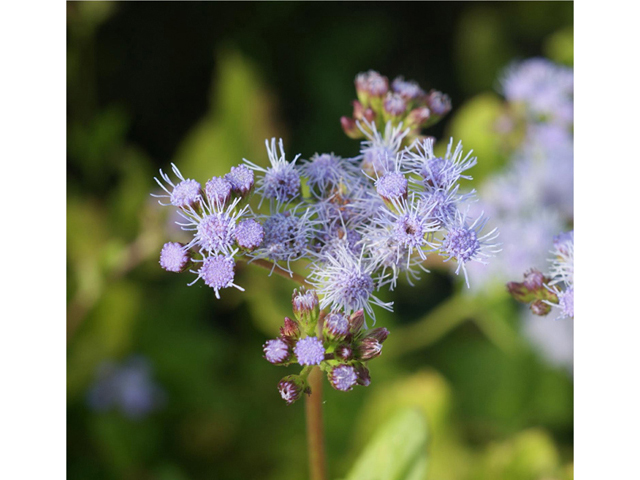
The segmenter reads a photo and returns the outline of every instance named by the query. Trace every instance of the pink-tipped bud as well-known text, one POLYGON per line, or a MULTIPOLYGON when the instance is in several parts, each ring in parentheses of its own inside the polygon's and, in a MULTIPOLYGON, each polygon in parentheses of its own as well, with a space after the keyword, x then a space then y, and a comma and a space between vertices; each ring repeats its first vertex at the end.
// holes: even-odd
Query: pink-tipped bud
POLYGON ((350 325, 349 320, 342 312, 332 312, 324 317, 323 326, 323 337, 330 342, 342 341, 350 332, 350 325))
POLYGON ((373 338, 377 340, 381 344, 385 341, 389 334, 389 332, 386 328, 382 327, 378 328, 375 328, 370 330, 366 332, 365 338, 373 338))
POLYGON ((347 117, 343 115, 340 120, 342 128, 345 133, 349 138, 356 139, 362 138, 363 134, 357 126, 356 121, 352 118, 347 117))
POLYGON ((291 345, 295 344, 295 342, 300 336, 300 329, 298 323, 294 320, 290 319, 289 317, 285 317, 284 322, 284 326, 280 328, 280 334, 284 341, 291 345))
POLYGON ((364 325, 364 311, 361 309, 352 314, 349 319, 349 330, 351 335, 355 335, 359 333, 364 325))
POLYGON ((431 111, 426 107, 419 107, 414 109, 408 114, 407 118, 406 123, 408 127, 420 127, 426 124, 430 120, 431 116, 431 111))
POLYGON ((289 405, 290 405, 299 399, 303 393, 310 393, 310 389, 299 375, 290 375, 283 378, 278 385, 278 389, 283 400, 289 405))
POLYGON ((360 342, 356 348, 356 358, 363 361, 367 361, 372 359, 380 355, 382 349, 382 345, 376 338, 370 337, 366 337, 360 342))
POLYGON ((334 352, 335 357, 342 360, 349 360, 353 358, 353 350, 350 346, 346 344, 342 344, 337 346, 334 352))
POLYGON ((544 275, 538 270, 533 268, 525 273, 523 283, 524 287, 530 291, 534 291, 544 287, 545 279, 544 275))
POLYGON ((530 306, 530 308, 533 314, 539 316, 546 316, 551 310, 551 306, 541 300, 535 300, 530 306))
POLYGON ((293 312, 300 325, 305 332, 311 335, 315 330, 319 314, 319 303, 316 291, 314 290, 306 290, 303 286, 299 289, 294 290, 292 297, 293 312))
POLYGON ((357 363, 354 367, 357 378, 357 384, 365 387, 370 385, 371 379, 369 371, 367 367, 360 363, 357 363))

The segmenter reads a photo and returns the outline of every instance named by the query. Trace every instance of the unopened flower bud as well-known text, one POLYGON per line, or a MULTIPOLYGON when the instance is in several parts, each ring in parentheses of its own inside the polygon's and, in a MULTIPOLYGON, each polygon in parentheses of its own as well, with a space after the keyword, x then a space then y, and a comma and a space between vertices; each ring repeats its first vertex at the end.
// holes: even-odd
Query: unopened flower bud
POLYGON ((303 393, 310 393, 309 389, 302 378, 298 375, 290 375, 283 378, 278 385, 278 389, 283 400, 289 405, 290 405, 299 399, 303 393))
POLYGON ((293 311, 296 318, 305 332, 309 334, 313 334, 317 323, 319 312, 319 304, 317 294, 315 290, 306 290, 303 286, 299 289, 294 290, 292 297, 292 301, 293 311))
POLYGON ((342 128, 345 133, 349 138, 356 139, 362 138, 363 134, 359 128, 357 127, 356 122, 353 118, 345 117, 347 116, 342 116, 340 120, 342 128))
POLYGON ((508 291, 513 298, 517 301, 523 303, 529 303, 536 299, 536 295, 527 288, 524 283, 514 282, 508 282, 506 285, 508 291))
POLYGON ((343 360, 349 360, 353 358, 353 350, 350 346, 346 344, 341 344, 343 345, 338 345, 335 349, 334 354, 336 358, 343 360))
POLYGON ((386 114, 390 117, 398 117, 404 114, 406 110, 407 106, 406 102, 404 98, 398 94, 389 92, 385 98, 383 105, 384 110, 386 114))
POLYGON ((534 291, 544 287, 545 280, 544 276, 541 272, 533 268, 524 274, 524 278, 523 285, 530 291, 534 291))
POLYGON ((292 345, 297 341, 300 336, 300 329, 298 323, 291 319, 285 316, 284 322, 284 326, 280 328, 280 333, 284 341, 292 345))
POLYGON ((264 344, 263 349, 265 358, 272 364, 281 364, 285 362, 290 359, 291 353, 290 347, 282 338, 276 338, 278 339, 269 340, 264 344))
POLYGON ((241 249, 245 251, 252 251, 259 247, 264 238, 264 229, 261 224, 253 219, 245 219, 237 224, 234 234, 236 242, 241 249))
POLYGON ((351 335, 355 335, 360 332, 360 331, 364 325, 364 311, 361 309, 350 315, 349 321, 349 330, 351 335))
POLYGON ((408 115, 406 121, 406 125, 411 128, 412 127, 421 127, 429 121, 431 117, 431 111, 426 107, 419 107, 412 110, 408 115))
POLYGON ((451 109, 451 101, 448 95, 444 94, 441 92, 435 90, 431 90, 427 98, 427 102, 430 109, 433 114, 439 117, 446 115, 451 109))
POLYGON ((357 378, 357 384, 363 386, 369 386, 371 382, 370 374, 368 368, 362 364, 360 362, 354 366, 357 378))
POLYGON ((366 332, 365 338, 374 338, 381 344, 385 341, 389 334, 389 331, 385 328, 383 327, 379 327, 381 328, 375 328, 370 330, 366 332))
POLYGON ((367 361, 380 355, 382 349, 382 345, 376 338, 370 337, 366 337, 360 342, 356 348, 356 357, 361 360, 367 361))
POLYGON ((332 368, 331 369, 328 374, 328 380, 335 389, 341 391, 350 391, 357 382, 357 376, 353 367, 349 365, 339 365, 332 368))
POLYGON ((348 318, 341 312, 332 312, 324 317, 323 326, 323 338, 331 342, 343 340, 349 333, 349 328, 350 326, 348 318))
POLYGON ((551 310, 551 306, 543 301, 541 300, 535 300, 530 306, 530 308, 533 314, 540 316, 544 316, 548 314, 551 310))

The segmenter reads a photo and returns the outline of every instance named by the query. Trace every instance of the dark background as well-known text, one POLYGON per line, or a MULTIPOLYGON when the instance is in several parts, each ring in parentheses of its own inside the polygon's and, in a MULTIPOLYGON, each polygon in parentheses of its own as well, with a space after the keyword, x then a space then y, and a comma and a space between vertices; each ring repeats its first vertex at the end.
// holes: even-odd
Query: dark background
MULTIPOLYGON (((273 2, 147 3, 69 2, 68 9, 68 457, 69 479, 306 478, 303 403, 286 408, 274 388, 284 372, 261 359, 261 344, 275 334, 283 316, 290 315, 288 300, 292 284, 246 268, 237 277, 248 293, 231 292, 218 302, 207 288, 185 286, 192 279, 165 273, 156 265, 161 243, 176 239, 162 212, 149 197, 157 170, 175 161, 185 174, 202 182, 247 158, 264 165, 264 137, 284 136, 287 151, 307 158, 316 152, 333 151, 345 156, 357 154, 359 144, 343 135, 338 118, 351 113, 355 74, 372 68, 392 78, 401 75, 450 94, 454 108, 450 116, 428 133, 440 137, 448 133, 460 107, 482 92, 496 91, 498 74, 511 60, 546 55, 562 61, 561 40, 572 33, 572 2, 273 2), (102 360, 123 360, 134 353, 144 355, 153 366, 155 379, 167 395, 161 408, 138 421, 116 412, 94 412, 85 398, 102 360)), ((327 390, 326 421, 331 478, 343 478, 379 420, 396 406, 389 393, 397 393, 396 403, 422 405, 431 424, 430 479, 563 478, 573 457, 572 379, 564 370, 548 365, 518 335, 518 308, 503 297, 486 299, 485 305, 512 334, 496 341, 473 316, 403 354, 401 344, 392 345, 394 331, 416 324, 459 289, 444 271, 437 270, 412 290, 403 284, 393 295, 397 312, 379 320, 392 331, 389 356, 375 362, 372 387, 345 394, 327 390)))

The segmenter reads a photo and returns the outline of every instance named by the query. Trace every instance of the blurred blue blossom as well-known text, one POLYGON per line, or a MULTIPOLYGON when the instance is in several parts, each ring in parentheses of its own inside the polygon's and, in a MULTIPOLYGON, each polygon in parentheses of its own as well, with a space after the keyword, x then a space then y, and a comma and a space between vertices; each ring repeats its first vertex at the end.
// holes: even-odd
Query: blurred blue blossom
POLYGON ((165 393, 155 382, 152 377, 152 368, 148 360, 140 355, 136 355, 128 358, 120 363, 106 361, 100 364, 96 372, 96 378, 87 395, 87 402, 90 408, 99 412, 117 410, 130 419, 140 419, 162 407, 165 401, 165 393))

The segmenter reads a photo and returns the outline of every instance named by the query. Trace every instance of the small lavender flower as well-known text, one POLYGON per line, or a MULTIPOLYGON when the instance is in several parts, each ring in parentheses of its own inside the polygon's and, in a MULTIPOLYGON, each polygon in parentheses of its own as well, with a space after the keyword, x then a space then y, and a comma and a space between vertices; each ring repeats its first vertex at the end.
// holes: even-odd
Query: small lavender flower
POLYGON ((552 252, 554 256, 551 261, 550 274, 553 278, 551 282, 552 285, 562 282, 566 285, 572 285, 574 277, 574 246, 573 231, 554 236, 554 249, 552 252))
POLYGON ((229 253, 233 247, 235 240, 235 231, 238 218, 244 215, 248 207, 246 206, 239 210, 235 208, 240 200, 238 197, 225 208, 218 204, 202 203, 202 212, 196 212, 192 207, 178 212, 188 223, 178 223, 183 230, 195 232, 192 240, 185 248, 198 247, 200 252, 215 253, 229 253))
POLYGON ((328 378, 331 384, 336 390, 343 391, 350 391, 357 382, 357 376, 353 367, 349 365, 339 365, 332 368, 328 375, 328 378))
POLYGON ((289 348, 286 342, 279 338, 275 339, 269 340, 263 345, 263 350, 266 358, 270 363, 275 364, 283 363, 290 355, 289 348))
POLYGON ((408 181, 403 174, 396 172, 389 172, 385 174, 375 182, 376 192, 386 201, 399 201, 407 197, 407 191, 408 181))
POLYGON ((107 411, 113 409, 118 409, 127 417, 134 420, 140 419, 158 409, 163 403, 165 394, 153 380, 151 366, 147 360, 139 355, 127 358, 122 364, 116 364, 112 362, 104 362, 97 368, 97 378, 88 393, 87 398, 88 403, 91 408, 98 411, 107 411))
POLYGON ((177 273, 183 271, 190 259, 188 252, 181 243, 173 242, 164 243, 160 256, 160 266, 167 271, 177 273))
POLYGON ((387 171, 394 170, 394 160, 401 147, 403 140, 409 134, 409 129, 403 129, 402 124, 394 127, 390 121, 386 123, 384 134, 379 133, 375 123, 363 121, 364 128, 359 124, 360 129, 367 138, 367 141, 363 141, 361 145, 362 162, 361 167, 364 172, 371 177, 376 178, 383 176, 387 171))
POLYGON ((233 283, 235 276, 235 263, 233 256, 217 255, 206 257, 202 262, 202 267, 197 271, 198 277, 191 284, 195 283, 198 279, 202 279, 206 285, 214 289, 216 298, 220 299, 219 290, 230 287, 234 287, 244 292, 243 288, 233 283))
POLYGON ((392 83, 392 90, 402 97, 407 100, 411 100, 416 99, 425 95, 425 93, 419 86, 417 82, 411 81, 405 81, 403 77, 399 75, 392 83))
POLYGON ((322 342, 316 337, 308 336, 297 341, 297 342, 294 348, 294 352, 300 365, 319 365, 324 360, 325 350, 322 342))
POLYGON ((292 296, 292 305, 294 314, 297 320, 302 323, 307 330, 314 330, 319 314, 319 302, 317 294, 315 290, 308 290, 303 287, 299 289, 295 289, 292 296))
MULTIPOLYGON (((171 187, 170 191, 158 178, 154 178, 160 187, 165 191, 167 195, 162 195, 150 194, 157 198, 169 198, 170 204, 180 208, 191 207, 201 200, 201 186, 197 181, 189 179, 185 179, 175 165, 171 163, 173 172, 181 181, 174 185, 169 176, 160 169, 160 177, 171 187)), ((161 205, 166 205, 160 202, 161 205)))
POLYGON ((470 226, 467 226, 464 217, 460 216, 456 225, 450 226, 448 231, 438 248, 441 256, 448 257, 443 261, 448 261, 455 257, 458 264, 455 271, 457 275, 462 268, 467 286, 469 288, 469 281, 465 265, 468 262, 472 260, 481 263, 486 263, 485 259, 492 256, 500 251, 499 244, 492 243, 498 236, 497 229, 494 229, 484 235, 480 236, 479 235, 488 220, 482 216, 478 217, 470 226))
POLYGON ((439 116, 443 116, 447 114, 451 109, 451 101, 448 95, 442 93, 442 92, 431 90, 427 98, 427 101, 430 111, 439 116))
POLYGON ((311 239, 315 233, 314 222, 311 218, 311 211, 307 210, 301 216, 297 215, 295 209, 280 213, 276 213, 266 218, 263 224, 264 232, 264 237, 261 247, 255 250, 252 254, 255 258, 264 258, 274 262, 274 267, 278 266, 286 271, 291 272, 289 264, 293 261, 300 259, 309 253, 308 246, 311 239), (279 262, 286 262, 286 266, 278 263, 279 262))
POLYGON ((348 312, 363 309, 375 320, 375 315, 372 308, 372 304, 391 310, 392 303, 384 303, 373 294, 375 284, 371 275, 373 265, 363 262, 362 255, 358 258, 343 244, 338 244, 333 251, 334 255, 323 258, 324 264, 313 271, 309 278, 310 283, 316 287, 320 298, 320 307, 335 310, 348 312))
POLYGON ((220 207, 224 206, 230 199, 232 186, 230 182, 224 178, 220 177, 212 177, 205 185, 205 192, 209 200, 220 207))
POLYGON ((334 153, 315 154, 311 159, 300 166, 300 170, 307 179, 307 184, 311 189, 313 194, 320 197, 327 195, 328 190, 343 185, 350 186, 357 181, 357 173, 355 169, 355 164, 351 164, 348 159, 343 159, 333 154, 334 153))
POLYGON ((264 229, 258 222, 252 219, 247 219, 240 222, 235 229, 234 234, 237 245, 246 250, 251 251, 259 247, 264 238, 264 229))
POLYGON ((342 312, 331 312, 324 318, 323 331, 324 338, 331 341, 338 341, 344 339, 349 333, 350 327, 348 318, 342 312))
POLYGON ((254 184, 254 172, 245 165, 240 165, 236 167, 231 167, 230 172, 224 176, 225 178, 231 185, 233 192, 244 198, 253 188, 254 184))
POLYGON ((265 141, 270 162, 272 167, 265 169, 254 164, 245 159, 245 161, 253 170, 263 172, 264 176, 259 181, 260 185, 257 191, 265 198, 276 201, 279 205, 285 203, 297 197, 300 193, 301 183, 299 174, 295 167, 295 164, 300 155, 297 155, 292 162, 287 162, 285 156, 282 139, 279 140, 278 145, 280 149, 279 157, 276 145, 276 139, 272 137, 271 144, 265 141))
POLYGON ((477 157, 471 157, 472 151, 471 149, 463 159, 463 147, 461 141, 457 144, 456 148, 452 150, 453 144, 453 138, 451 138, 444 157, 436 157, 433 152, 433 139, 427 139, 421 142, 417 142, 412 150, 406 150, 403 154, 402 160, 413 166, 415 173, 419 174, 425 187, 448 190, 450 188, 461 179, 471 180, 473 178, 462 173, 477 164, 477 157))

